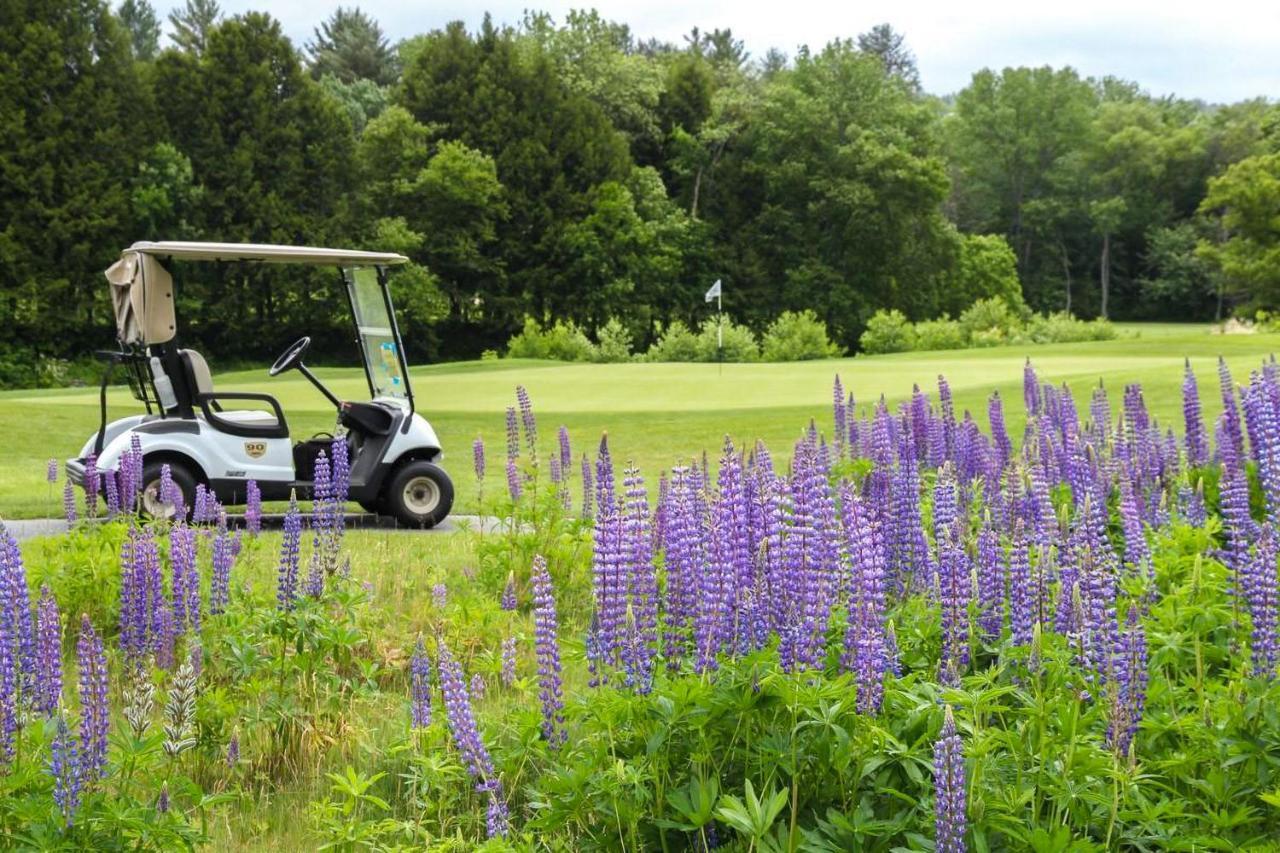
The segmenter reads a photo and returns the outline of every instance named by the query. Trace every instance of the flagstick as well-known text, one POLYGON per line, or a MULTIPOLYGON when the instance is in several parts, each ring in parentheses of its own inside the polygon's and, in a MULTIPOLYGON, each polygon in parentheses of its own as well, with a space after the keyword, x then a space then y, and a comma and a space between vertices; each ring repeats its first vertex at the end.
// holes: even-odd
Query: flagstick
POLYGON ((718 369, 719 377, 722 378, 723 372, 723 350, 722 331, 723 327, 722 310, 722 296, 720 290, 717 293, 717 312, 718 316, 717 337, 718 361, 718 369))

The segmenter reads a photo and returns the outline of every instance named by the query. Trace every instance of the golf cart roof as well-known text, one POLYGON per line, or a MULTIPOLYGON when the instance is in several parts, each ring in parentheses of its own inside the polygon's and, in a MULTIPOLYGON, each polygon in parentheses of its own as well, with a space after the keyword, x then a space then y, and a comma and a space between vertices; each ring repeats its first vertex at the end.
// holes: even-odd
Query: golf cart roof
POLYGON ((316 247, 264 244, 175 241, 136 242, 125 252, 136 252, 152 256, 194 261, 247 261, 269 263, 324 265, 366 265, 385 266, 405 264, 408 259, 401 254, 316 247))
POLYGON ((160 262, 161 258, 188 261, 218 261, 340 266, 380 267, 404 264, 408 259, 401 254, 341 249, 263 244, 174 241, 136 242, 121 253, 120 259, 105 272, 109 281, 118 339, 122 345, 152 345, 166 343, 174 338, 176 331, 172 277, 160 262))

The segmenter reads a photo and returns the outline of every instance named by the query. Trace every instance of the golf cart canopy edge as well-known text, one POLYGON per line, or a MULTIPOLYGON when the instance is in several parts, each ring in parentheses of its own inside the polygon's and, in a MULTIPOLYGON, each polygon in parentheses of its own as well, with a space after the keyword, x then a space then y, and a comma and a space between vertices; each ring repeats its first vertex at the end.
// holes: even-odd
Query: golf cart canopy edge
POLYGON ((117 326, 117 336, 122 344, 156 345, 171 341, 176 333, 172 277, 160 263, 159 258, 193 261, 219 261, 341 266, 391 266, 407 263, 407 258, 400 254, 341 249, 263 244, 172 241, 144 242, 135 243, 123 252, 120 259, 105 272, 111 287, 111 300, 117 326))

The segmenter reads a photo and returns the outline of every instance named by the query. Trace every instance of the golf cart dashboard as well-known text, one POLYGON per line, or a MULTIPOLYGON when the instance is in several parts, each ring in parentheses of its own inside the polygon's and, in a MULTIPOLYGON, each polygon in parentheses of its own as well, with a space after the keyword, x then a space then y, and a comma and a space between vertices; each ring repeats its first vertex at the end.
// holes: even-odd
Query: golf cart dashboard
POLYGON ((339 411, 339 422, 349 430, 360 432, 369 435, 386 435, 391 432, 397 419, 397 414, 387 407, 373 403, 343 401, 339 411))

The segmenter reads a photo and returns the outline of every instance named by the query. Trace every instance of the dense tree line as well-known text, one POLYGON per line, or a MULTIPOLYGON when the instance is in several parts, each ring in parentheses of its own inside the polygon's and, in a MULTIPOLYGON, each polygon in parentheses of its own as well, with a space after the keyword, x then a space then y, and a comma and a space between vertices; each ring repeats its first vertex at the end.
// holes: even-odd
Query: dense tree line
MULTIPOLYGON (((1118 318, 1199 320, 1280 302, 1280 107, 1264 98, 1226 106, 1149 96, 1131 82, 1082 78, 1070 68, 979 70, 965 90, 944 99, 924 93, 904 37, 887 26, 816 49, 751 57, 730 30, 693 31, 679 44, 637 40, 626 26, 578 11, 561 21, 532 12, 516 27, 451 25, 395 44, 360 10, 340 8, 298 47, 265 12, 225 17, 214 0, 191 0, 162 26, 148 0, 0 3, 0 288, 0 361, 80 355, 112 338, 101 270, 133 239, 182 238, 365 246, 402 251, 414 260, 396 288, 416 358, 463 357, 502 343, 528 319, 572 321, 591 333, 616 317, 643 348, 675 319, 695 327, 706 316, 701 293, 717 277, 725 282, 725 310, 758 332, 784 311, 812 309, 850 349, 877 309, 896 309, 915 321, 961 311, 980 297, 1012 291, 1032 309, 1118 318)), ((228 265, 178 270, 186 336, 220 354, 264 357, 296 333, 313 334, 322 353, 343 353, 344 321, 333 276, 228 265)))

